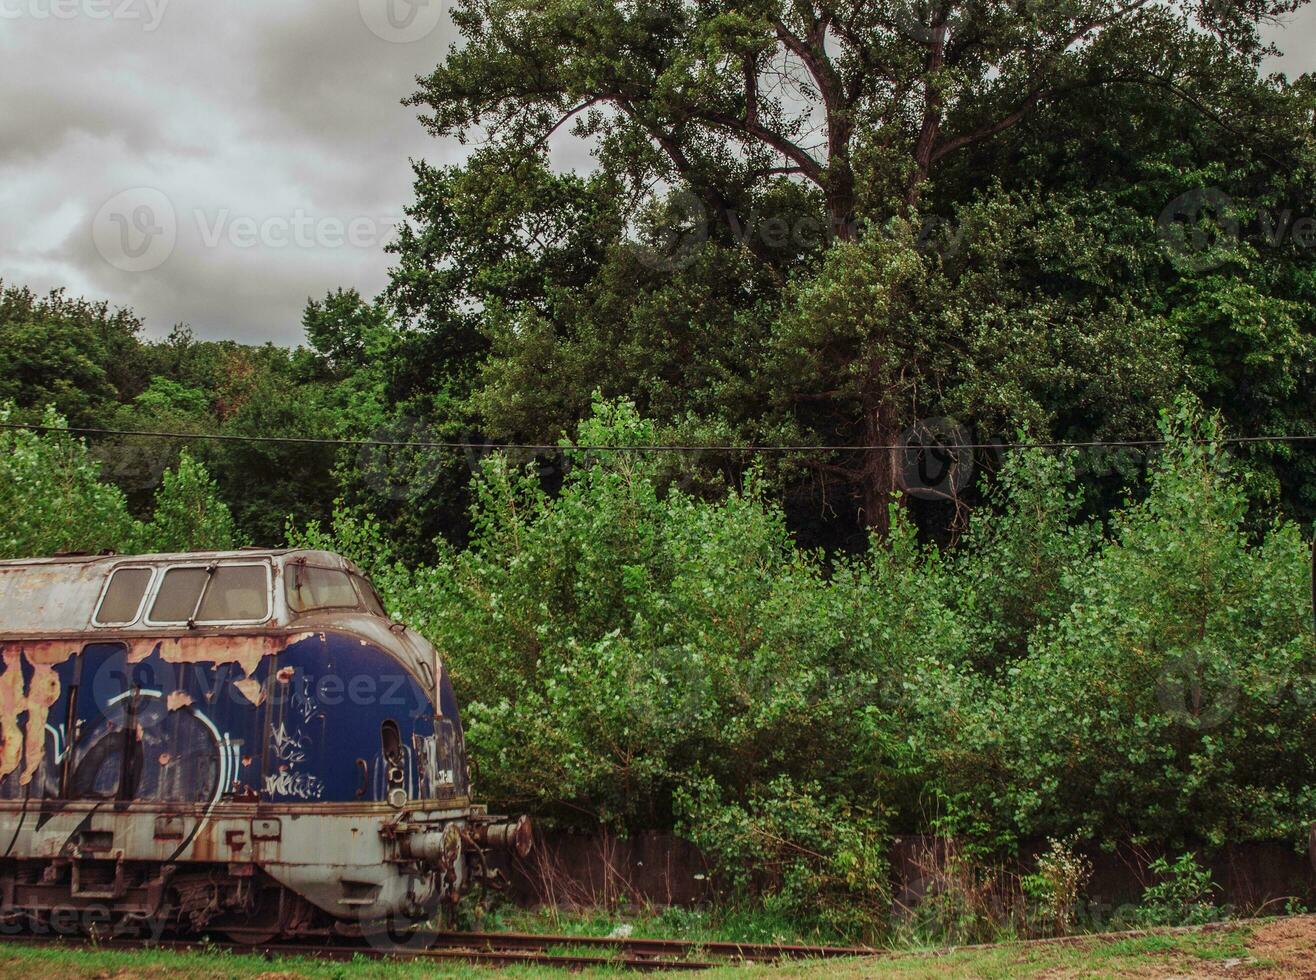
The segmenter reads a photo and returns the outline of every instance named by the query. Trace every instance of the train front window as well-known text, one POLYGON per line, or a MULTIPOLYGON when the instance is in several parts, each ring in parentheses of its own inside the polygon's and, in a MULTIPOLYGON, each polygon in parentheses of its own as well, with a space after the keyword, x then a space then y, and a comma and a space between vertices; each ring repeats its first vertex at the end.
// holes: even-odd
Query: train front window
POLYGON ((286 591, 289 608, 298 614, 327 609, 356 609, 360 605, 349 574, 341 570, 319 567, 298 562, 290 565, 285 573, 286 591))
POLYGON ((174 567, 165 572, 147 620, 154 625, 255 623, 265 621, 269 615, 269 567, 261 563, 174 567))
POLYGON ((388 614, 376 590, 367 580, 359 576, 352 576, 359 592, 366 611, 372 615, 388 619, 388 614))
POLYGON ((203 590, 210 573, 205 567, 183 567, 168 569, 163 578, 149 616, 152 623, 185 623, 191 620, 196 610, 203 590))
POLYGON ((95 616, 95 624, 101 626, 114 626, 129 625, 137 620, 152 575, 149 568, 119 568, 111 575, 107 588, 95 616))
POLYGON ((264 621, 269 615, 269 593, 266 566, 259 564, 222 565, 214 569, 196 615, 196 621, 200 623, 245 622, 264 621))

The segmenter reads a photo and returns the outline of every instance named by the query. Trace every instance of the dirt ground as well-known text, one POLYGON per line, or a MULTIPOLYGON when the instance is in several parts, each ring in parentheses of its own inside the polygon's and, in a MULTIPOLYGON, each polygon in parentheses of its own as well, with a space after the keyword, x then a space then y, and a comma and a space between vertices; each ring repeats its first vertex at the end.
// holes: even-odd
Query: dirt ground
POLYGON ((1255 932, 1247 944, 1250 953, 1260 961, 1272 964, 1248 975, 1302 978, 1316 978, 1316 916, 1279 920, 1261 927, 1255 932))

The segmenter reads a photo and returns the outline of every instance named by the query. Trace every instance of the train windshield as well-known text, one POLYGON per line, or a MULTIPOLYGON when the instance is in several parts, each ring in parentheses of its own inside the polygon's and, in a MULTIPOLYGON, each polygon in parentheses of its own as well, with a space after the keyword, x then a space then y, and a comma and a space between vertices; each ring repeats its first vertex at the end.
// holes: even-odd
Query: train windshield
POLYGON ((388 619, 388 614, 380 597, 370 582, 359 576, 354 575, 353 579, 357 587, 366 611, 373 615, 388 619))
POLYGON ((206 566, 186 566, 170 568, 165 572, 148 616, 148 623, 158 625, 202 623, 211 624, 263 622, 269 615, 269 579, 267 565, 244 563, 206 566))
POLYGON ((289 565, 285 575, 286 591, 289 609, 295 613, 302 614, 323 610, 355 610, 386 618, 387 614, 378 595, 370 584, 362 577, 342 570, 311 565, 303 562, 297 562, 289 565))
POLYGON ((326 609, 356 609, 359 605, 359 600, 349 575, 342 570, 319 567, 298 562, 290 566, 285 576, 288 605, 293 612, 302 613, 326 609))

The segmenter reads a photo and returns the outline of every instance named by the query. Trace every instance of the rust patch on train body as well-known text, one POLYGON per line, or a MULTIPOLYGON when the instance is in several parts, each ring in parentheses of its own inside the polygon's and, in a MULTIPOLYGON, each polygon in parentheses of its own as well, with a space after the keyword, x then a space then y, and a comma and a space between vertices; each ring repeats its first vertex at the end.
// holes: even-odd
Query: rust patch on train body
POLYGON ((212 663, 217 666, 230 663, 238 665, 247 677, 251 677, 263 659, 280 653, 287 647, 315 635, 312 631, 288 635, 209 635, 135 639, 129 642, 128 663, 135 663, 145 660, 157 651, 165 662, 177 664, 193 664, 212 663))
POLYGON ((0 676, 0 779, 11 773, 19 766, 22 748, 22 731, 18 723, 18 715, 23 708, 22 673, 22 653, 16 652, 7 652, 3 658, 5 671, 0 676))
MULTIPOLYGON (((0 643, 0 661, 5 669, 0 674, 0 780, 14 774, 26 757, 20 783, 27 786, 41 766, 45 750, 45 728, 50 708, 59 700, 62 685, 54 668, 74 658, 83 643, 66 640, 25 640, 0 643), (31 681, 24 684, 24 663, 32 668, 31 681), (21 726, 18 719, 25 714, 26 722, 21 726)), ((236 664, 246 676, 235 685, 256 706, 264 700, 260 683, 250 678, 263 660, 315 635, 314 631, 283 635, 206 635, 171 637, 105 638, 104 643, 121 643, 127 647, 127 663, 140 663, 157 652, 167 664, 236 664)), ((167 698, 169 710, 177 710, 192 703, 190 695, 174 691, 167 698)))
POLYGON ((43 762, 45 748, 45 728, 50 708, 59 700, 61 693, 61 682, 52 665, 35 664, 25 701, 28 713, 24 744, 26 763, 19 783, 24 786, 28 786, 43 762))

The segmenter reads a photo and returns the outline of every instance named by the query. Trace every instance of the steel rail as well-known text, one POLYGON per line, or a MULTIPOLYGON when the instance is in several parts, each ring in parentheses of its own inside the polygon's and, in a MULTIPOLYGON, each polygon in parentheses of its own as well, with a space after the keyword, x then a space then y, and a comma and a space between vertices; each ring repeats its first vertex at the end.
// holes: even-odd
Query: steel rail
POLYGON ((697 955, 760 962, 813 958, 824 959, 875 955, 880 951, 867 947, 849 947, 783 944, 748 943, 631 937, 608 937, 496 932, 492 933, 423 933, 423 941, 432 948, 457 948, 537 950, 572 946, 595 949, 612 949, 635 957, 697 955))
POLYGON ((0 944, 69 948, 80 946, 90 950, 120 952, 151 950, 206 953, 218 950, 237 954, 266 957, 297 957, 335 961, 350 961, 359 957, 388 960, 445 960, 495 966, 538 965, 577 971, 599 967, 622 968, 638 972, 675 971, 701 971, 717 966, 716 962, 636 956, 591 956, 506 949, 443 947, 436 948, 378 947, 367 945, 328 945, 305 942, 276 942, 252 944, 194 939, 109 938, 21 933, 0 933, 0 944))

